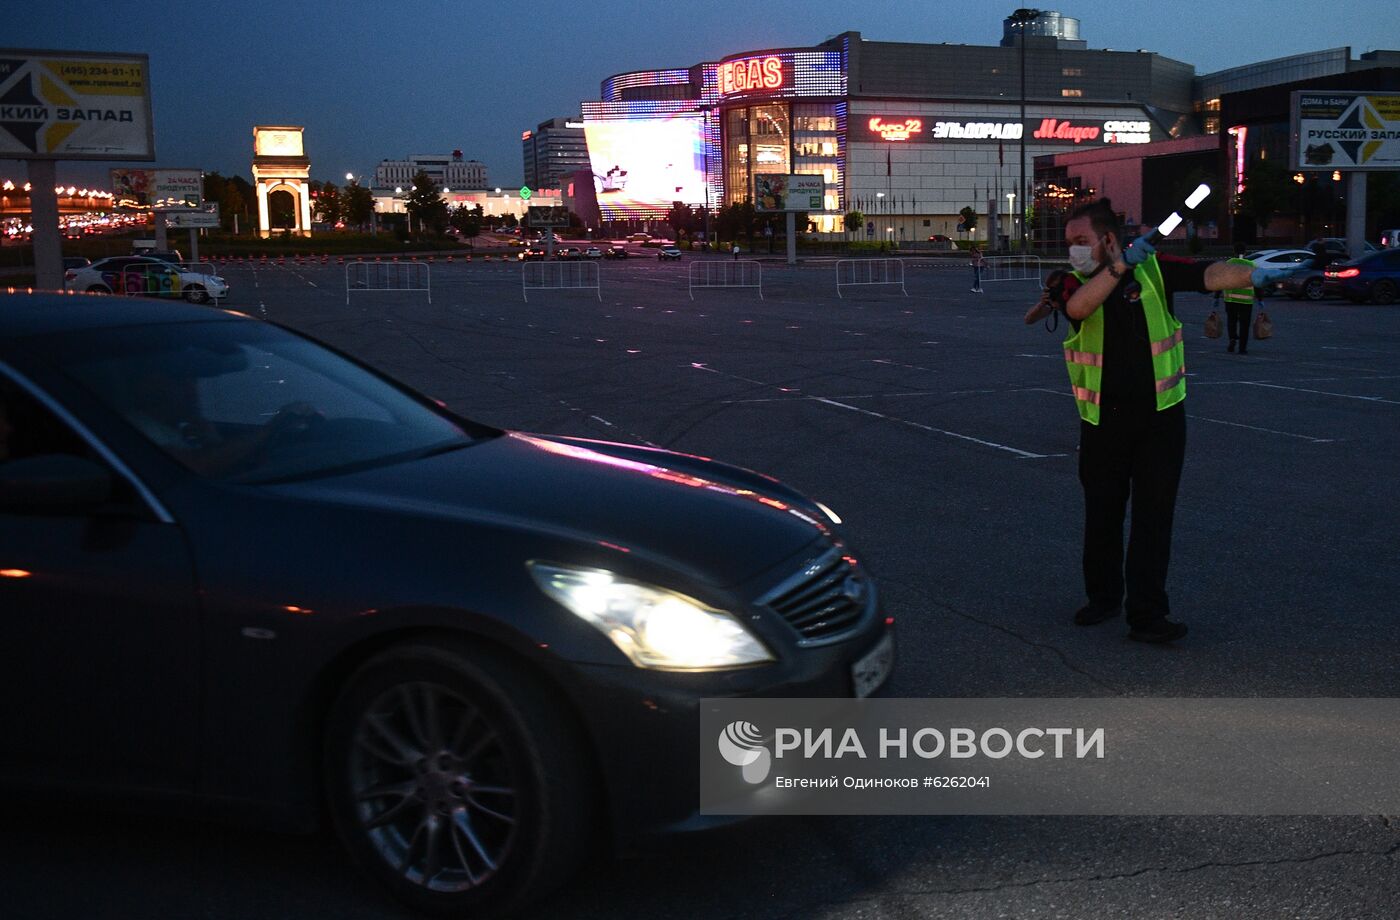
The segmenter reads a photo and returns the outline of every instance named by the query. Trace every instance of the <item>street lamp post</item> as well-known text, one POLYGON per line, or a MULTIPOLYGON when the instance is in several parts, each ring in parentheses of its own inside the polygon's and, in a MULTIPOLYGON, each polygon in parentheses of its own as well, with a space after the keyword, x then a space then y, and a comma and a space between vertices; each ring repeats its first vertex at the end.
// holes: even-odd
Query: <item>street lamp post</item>
MULTIPOLYGON (((1041 11, 1037 9, 1020 8, 1011 13, 1010 20, 1017 25, 1020 63, 1020 122, 1021 126, 1020 149, 1020 174, 1019 185, 1017 190, 1024 205, 1026 190, 1026 177, 1025 173, 1026 153, 1025 125, 1026 115, 1026 57, 1025 34, 1026 27, 1041 15, 1041 11)), ((1023 219, 1019 238, 1023 251, 1025 246, 1024 220, 1023 219)))
POLYGON ((1015 208, 1014 204, 1016 197, 1016 192, 1008 192, 1006 196, 1008 200, 1008 219, 1010 223, 1008 230, 1008 240, 1010 240, 1012 233, 1016 231, 1015 208))

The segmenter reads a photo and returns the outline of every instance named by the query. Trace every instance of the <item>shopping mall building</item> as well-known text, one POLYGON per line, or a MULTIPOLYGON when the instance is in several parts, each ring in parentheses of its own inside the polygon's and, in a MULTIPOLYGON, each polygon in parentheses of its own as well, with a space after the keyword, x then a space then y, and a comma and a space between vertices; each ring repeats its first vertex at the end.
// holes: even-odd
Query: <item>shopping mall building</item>
MULTIPOLYGON (((603 220, 663 217, 675 201, 715 208, 750 199, 756 174, 820 174, 825 180, 825 208, 808 214, 822 232, 841 232, 844 213, 858 209, 867 215, 867 235, 919 241, 935 233, 953 235, 963 207, 976 209, 984 234, 989 212, 999 213, 1006 234, 1023 169, 1029 187, 1037 155, 1140 144, 1200 134, 1200 119, 1193 107, 1194 67, 1147 51, 1090 50, 1079 36, 1079 21, 1051 12, 1023 26, 1007 18, 999 46, 866 41, 858 32, 845 32, 814 47, 750 50, 688 67, 616 74, 603 82, 600 100, 581 103, 598 209, 603 220)), ((575 176, 576 208, 592 209, 580 174, 575 176)))

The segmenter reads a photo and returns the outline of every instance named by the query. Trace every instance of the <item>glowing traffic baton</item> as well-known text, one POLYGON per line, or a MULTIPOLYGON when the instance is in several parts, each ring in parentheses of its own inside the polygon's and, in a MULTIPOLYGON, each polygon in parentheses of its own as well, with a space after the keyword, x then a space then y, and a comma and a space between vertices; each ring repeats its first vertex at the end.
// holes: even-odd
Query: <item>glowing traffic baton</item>
MULTIPOLYGON (((1145 241, 1154 246, 1158 241, 1174 232, 1184 219, 1179 212, 1174 211, 1168 218, 1146 235, 1145 241)), ((1201 183, 1185 200, 1185 210, 1192 211, 1209 195, 1211 190, 1207 184, 1201 183)))
MULTIPOLYGON (((1142 238, 1152 247, 1176 230, 1184 218, 1178 211, 1173 211, 1171 215, 1142 238)), ((1209 196, 1211 188, 1203 182, 1184 200, 1185 210, 1192 211, 1209 196)), ((1132 302, 1141 298, 1141 284, 1134 279, 1127 284, 1124 290, 1125 298, 1132 302)))

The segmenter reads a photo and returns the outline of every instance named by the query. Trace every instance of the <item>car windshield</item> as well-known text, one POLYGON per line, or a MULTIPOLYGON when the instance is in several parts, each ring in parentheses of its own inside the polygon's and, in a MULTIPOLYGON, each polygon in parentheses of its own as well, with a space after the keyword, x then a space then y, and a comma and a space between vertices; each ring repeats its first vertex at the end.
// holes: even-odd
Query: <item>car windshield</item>
POLYGON ((269 324, 232 319, 105 329, 66 335, 52 348, 62 369, 164 452, 203 477, 233 482, 264 483, 316 477, 390 463, 468 446, 481 434, 434 410, 401 389, 334 352, 269 324))

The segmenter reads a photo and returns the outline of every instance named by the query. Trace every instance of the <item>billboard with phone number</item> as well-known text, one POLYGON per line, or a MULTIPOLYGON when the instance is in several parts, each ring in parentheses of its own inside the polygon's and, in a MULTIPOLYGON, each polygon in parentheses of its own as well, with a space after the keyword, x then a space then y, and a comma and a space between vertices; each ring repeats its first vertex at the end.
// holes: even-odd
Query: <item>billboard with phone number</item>
POLYGON ((147 55, 0 49, 0 158, 60 160, 151 160, 155 158, 147 55))

